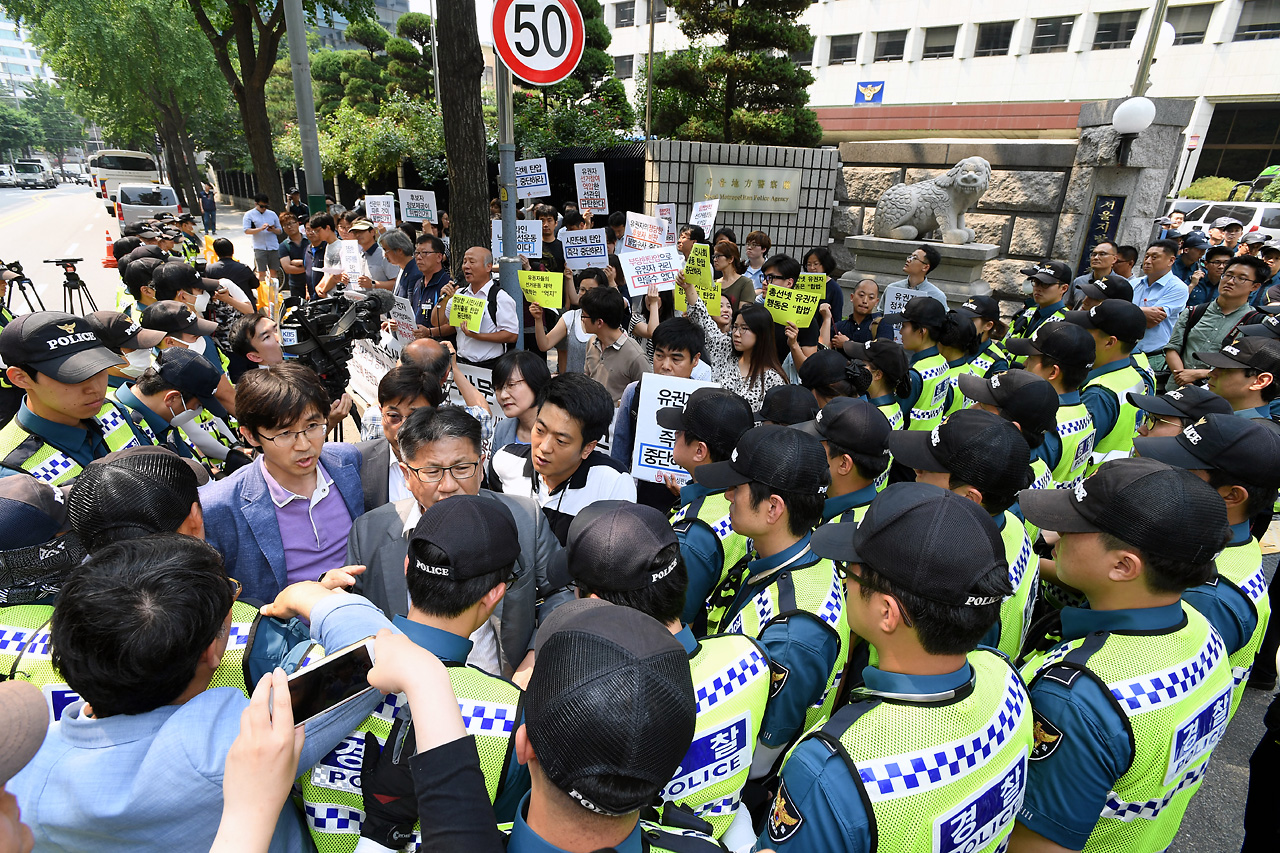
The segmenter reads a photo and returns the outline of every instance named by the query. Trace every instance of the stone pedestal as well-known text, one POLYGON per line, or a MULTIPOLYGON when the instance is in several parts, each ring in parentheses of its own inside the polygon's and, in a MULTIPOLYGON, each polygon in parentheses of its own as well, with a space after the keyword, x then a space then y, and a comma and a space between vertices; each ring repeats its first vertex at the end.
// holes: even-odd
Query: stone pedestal
MULTIPOLYGON (((939 267, 929 273, 928 279, 945 293, 954 306, 971 296, 988 294, 992 288, 983 278, 983 265, 1000 254, 999 245, 976 243, 961 245, 930 243, 941 255, 942 261, 939 267)), ((904 279, 903 266, 907 257, 921 245, 921 240, 906 241, 868 236, 850 236, 845 238, 845 246, 854 259, 854 268, 843 275, 840 281, 842 289, 849 294, 864 277, 874 279, 881 287, 904 279)))

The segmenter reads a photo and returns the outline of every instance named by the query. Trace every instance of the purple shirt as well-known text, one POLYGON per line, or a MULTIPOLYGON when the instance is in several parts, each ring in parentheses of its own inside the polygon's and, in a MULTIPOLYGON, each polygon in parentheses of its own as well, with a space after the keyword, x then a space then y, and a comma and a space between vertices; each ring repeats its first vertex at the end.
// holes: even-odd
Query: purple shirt
POLYGON ((345 565, 347 542, 353 520, 341 494, 322 464, 317 461, 317 485, 310 498, 294 494, 276 482, 260 458, 254 464, 259 464, 273 503, 282 541, 288 583, 314 581, 325 571, 345 565))

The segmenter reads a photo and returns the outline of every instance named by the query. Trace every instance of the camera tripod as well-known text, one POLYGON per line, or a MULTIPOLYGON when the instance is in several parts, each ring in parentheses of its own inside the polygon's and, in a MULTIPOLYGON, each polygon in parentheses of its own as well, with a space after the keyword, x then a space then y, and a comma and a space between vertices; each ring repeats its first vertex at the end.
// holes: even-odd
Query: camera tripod
POLYGON ((42 300, 32 281, 24 272, 20 262, 15 261, 3 265, 2 269, 15 274, 17 277, 7 282, 8 287, 5 294, 4 307, 12 314, 13 297, 15 289, 20 292, 27 306, 28 312, 41 311, 45 310, 42 300))
POLYGON ((65 313, 83 316, 98 310, 97 305, 87 287, 76 271, 76 264, 82 262, 84 258, 59 258, 45 260, 44 263, 57 265, 62 269, 64 277, 63 286, 63 309, 65 313))

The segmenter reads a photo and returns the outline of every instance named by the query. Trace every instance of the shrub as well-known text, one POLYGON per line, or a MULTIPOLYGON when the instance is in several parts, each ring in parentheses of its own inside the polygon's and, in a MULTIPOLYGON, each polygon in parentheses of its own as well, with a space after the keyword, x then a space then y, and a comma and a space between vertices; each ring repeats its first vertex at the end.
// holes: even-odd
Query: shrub
POLYGON ((1239 182, 1231 178, 1212 176, 1205 176, 1194 181, 1179 193, 1180 197, 1192 199, 1211 201, 1225 201, 1234 185, 1239 182))

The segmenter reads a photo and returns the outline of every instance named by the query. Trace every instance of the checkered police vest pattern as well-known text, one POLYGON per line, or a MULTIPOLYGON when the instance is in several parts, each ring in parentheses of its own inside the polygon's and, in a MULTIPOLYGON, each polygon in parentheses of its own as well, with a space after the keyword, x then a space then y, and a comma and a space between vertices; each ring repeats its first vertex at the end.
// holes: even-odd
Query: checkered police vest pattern
POLYGON ((1031 338, 1037 329, 1050 322, 1062 321, 1065 317, 1065 308, 1059 309, 1041 321, 1036 323, 1035 316, 1039 306, 1033 306, 1026 309, 1014 319, 1009 332, 1006 336, 1005 342, 1017 338, 1031 338))
POLYGON ((941 355, 936 353, 915 363, 910 369, 918 374, 922 380, 921 391, 914 406, 910 409, 907 429, 930 431, 941 422, 948 386, 946 382, 947 363, 941 355))
MULTIPOLYGON (((895 401, 884 405, 876 406, 879 410, 888 420, 892 430, 900 430, 905 428, 905 419, 900 405, 895 401)), ((883 473, 875 479, 874 484, 877 492, 881 491, 888 485, 889 469, 893 461, 890 453, 888 465, 883 473)))
POLYGON ((1023 525, 1011 513, 1005 512, 1001 535, 1005 550, 1009 579, 1014 592, 1002 602, 1000 608, 998 649, 1013 659, 1019 654, 1030 622, 1038 585, 1038 560, 1033 553, 1031 541, 1023 525))
POLYGON ((1119 415, 1113 428, 1105 436, 1097 436, 1085 475, 1090 474, 1105 461, 1118 458, 1127 458, 1132 455, 1134 438, 1143 413, 1127 399, 1130 392, 1136 395, 1151 393, 1153 388, 1132 363, 1122 369, 1104 374, 1086 382, 1082 389, 1102 387, 1115 396, 1119 405, 1119 415))
MULTIPOLYGON (((396 716, 408 716, 407 700, 401 693, 388 696, 346 739, 314 766, 302 773, 296 781, 311 837, 319 853, 353 853, 359 841, 364 814, 360 777, 366 733, 373 733, 381 745, 385 745, 396 716)), ((491 803, 498 797, 512 758, 512 744, 520 713, 521 691, 513 684, 472 667, 446 664, 468 735, 474 735, 491 803)))
POLYGON ((768 699, 771 679, 767 657, 764 651, 754 640, 739 634, 723 634, 700 639, 698 649, 690 659, 690 667, 697 703, 697 718, 693 742, 679 769, 664 790, 663 799, 685 805, 712 825, 714 837, 721 837, 733 822, 736 807, 746 782, 768 699))
MULTIPOLYGON (((643 853, 724 853, 724 847, 712 837, 696 831, 665 826, 642 818, 639 822, 641 847, 643 853)), ((512 823, 497 824, 499 830, 509 835, 512 831, 512 823)))
POLYGON ((1254 659, 1261 645, 1272 614, 1270 602, 1267 592, 1268 586, 1263 570, 1261 546, 1257 540, 1251 538, 1247 543, 1225 548, 1216 560, 1219 585, 1224 585, 1249 599, 1257 617, 1256 626, 1244 646, 1229 655, 1234 685, 1230 710, 1232 717, 1237 709, 1252 669, 1254 659))
MULTIPOLYGON (((726 580, 731 569, 748 556, 748 538, 734 532, 730 518, 730 504, 722 491, 705 495, 679 508, 671 519, 673 525, 689 519, 710 529, 719 542, 723 558, 720 574, 710 589, 716 589, 726 580)), ((709 612, 712 607, 708 601, 709 612)))
POLYGON ((986 378, 998 362, 1002 361, 1007 364, 1010 359, 1010 355, 999 341, 992 339, 987 342, 971 362, 973 373, 979 377, 986 378))
POLYGON ((972 405, 974 401, 965 396, 958 385, 958 378, 963 375, 982 375, 976 370, 972 360, 958 365, 949 366, 944 379, 948 389, 947 401, 945 406, 944 417, 948 416, 954 412, 972 405))
POLYGON ((1062 443, 1062 457, 1052 472, 1053 488, 1072 488, 1084 478, 1088 463, 1096 442, 1096 433, 1091 416, 1083 404, 1059 406, 1057 414, 1057 433, 1062 443))
POLYGON ((936 851, 1003 851, 1025 793, 1028 756, 1033 744, 1033 721, 1028 694, 1017 674, 1003 658, 989 651, 976 650, 967 656, 974 675, 973 689, 961 698, 943 703, 914 704, 906 701, 857 701, 841 709, 816 735, 835 754, 841 753, 854 781, 864 793, 875 828, 876 850, 897 853, 932 853, 936 851))
POLYGON ((1129 722, 1133 759, 1116 783, 1084 850, 1105 853, 1157 853, 1166 849, 1174 838, 1191 797, 1199 787, 1202 771, 1228 722, 1232 685, 1231 671, 1222 639, 1199 613, 1184 603, 1185 624, 1164 633, 1096 634, 1057 645, 1046 654, 1032 656, 1021 669, 1032 690, 1041 677, 1067 682, 1079 671, 1103 685, 1129 722))
MULTIPOLYGON (((0 429, 0 456, 7 466, 21 469, 51 485, 65 485, 77 478, 83 469, 76 461, 34 434, 24 429, 15 417, 0 429)), ((109 452, 140 445, 126 416, 109 400, 92 419, 98 425, 109 452)))

